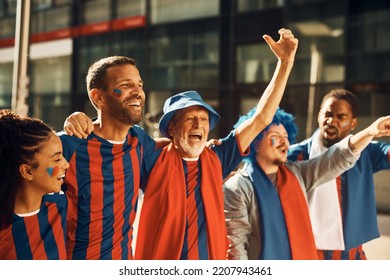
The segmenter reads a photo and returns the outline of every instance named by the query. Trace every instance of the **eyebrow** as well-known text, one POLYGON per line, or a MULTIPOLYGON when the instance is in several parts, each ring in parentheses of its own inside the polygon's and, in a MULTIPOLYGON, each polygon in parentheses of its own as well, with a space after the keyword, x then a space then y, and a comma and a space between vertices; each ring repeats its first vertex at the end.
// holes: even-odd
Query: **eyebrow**
POLYGON ((275 134, 283 136, 287 136, 289 134, 286 132, 281 133, 277 131, 270 131, 269 135, 272 136, 272 134, 275 134))
POLYGON ((61 155, 63 153, 59 151, 59 152, 54 153, 52 156, 49 157, 52 158, 58 155, 61 155))
POLYGON ((137 81, 134 80, 129 78, 123 78, 125 79, 120 79, 116 82, 119 84, 125 82, 139 82, 143 84, 144 83, 142 79, 141 79, 137 81))

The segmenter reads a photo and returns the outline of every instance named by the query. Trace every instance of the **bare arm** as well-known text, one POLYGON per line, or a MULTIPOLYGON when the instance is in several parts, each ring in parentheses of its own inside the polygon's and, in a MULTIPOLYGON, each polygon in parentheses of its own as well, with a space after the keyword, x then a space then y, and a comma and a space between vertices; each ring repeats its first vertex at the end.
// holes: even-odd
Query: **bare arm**
POLYGON ((295 55, 298 45, 298 41, 291 32, 290 30, 282 28, 278 31, 280 35, 280 39, 276 42, 268 35, 262 36, 278 59, 278 63, 273 76, 269 84, 262 95, 257 106, 255 114, 249 119, 242 123, 237 129, 237 135, 238 135, 242 150, 246 150, 254 138, 269 124, 270 124, 279 105, 285 89, 289 75, 293 66, 295 55))
POLYGON ((368 127, 361 131, 357 133, 350 138, 349 145, 351 149, 355 153, 360 153, 373 139, 375 137, 390 136, 390 115, 388 116, 382 117, 378 119, 374 122, 368 127))

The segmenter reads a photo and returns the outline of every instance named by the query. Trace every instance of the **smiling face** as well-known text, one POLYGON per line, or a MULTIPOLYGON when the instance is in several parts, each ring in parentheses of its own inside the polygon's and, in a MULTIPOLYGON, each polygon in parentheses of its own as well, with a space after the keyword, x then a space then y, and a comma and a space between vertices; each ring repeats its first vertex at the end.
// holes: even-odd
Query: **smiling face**
POLYGON ((179 151, 180 155, 185 158, 194 158, 199 157, 205 147, 209 132, 209 112, 201 106, 192 106, 178 111, 177 111, 169 124, 168 130, 169 134, 173 139, 173 142, 179 151))
POLYGON ((109 67, 106 71, 107 89, 104 94, 104 98, 105 102, 101 109, 103 110, 107 110, 108 114, 117 120, 125 124, 130 125, 136 124, 143 120, 142 112, 145 100, 145 94, 143 88, 143 82, 136 66, 128 64, 120 65, 109 67))
POLYGON ((351 131, 356 127, 357 123, 357 118, 353 117, 351 105, 345 100, 332 97, 325 101, 319 113, 318 117, 318 121, 320 130, 320 134, 322 142, 325 147, 329 147, 343 139, 350 134, 351 131))
POLYGON ((271 125, 268 131, 264 132, 264 137, 260 140, 257 147, 258 151, 257 154, 256 159, 260 166, 266 171, 275 167, 279 166, 283 164, 287 161, 287 154, 288 148, 290 144, 288 138, 288 134, 284 126, 280 124, 281 125, 271 125))
POLYGON ((33 167, 31 169, 31 176, 30 185, 34 187, 34 190, 38 193, 42 195, 48 193, 55 192, 59 192, 63 183, 63 179, 68 168, 69 164, 63 156, 62 153, 62 144, 58 136, 54 132, 48 140, 41 144, 40 150, 35 155, 33 167))

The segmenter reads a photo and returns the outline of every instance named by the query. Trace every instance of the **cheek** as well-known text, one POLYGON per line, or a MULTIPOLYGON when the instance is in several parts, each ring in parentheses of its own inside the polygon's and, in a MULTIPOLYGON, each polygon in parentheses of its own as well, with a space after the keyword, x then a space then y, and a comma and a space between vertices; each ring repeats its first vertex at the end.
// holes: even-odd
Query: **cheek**
POLYGON ((342 123, 341 126, 342 128, 346 128, 351 124, 348 122, 344 122, 346 123, 342 123))
POLYGON ((59 172, 60 168, 57 166, 53 167, 47 168, 47 170, 46 170, 50 177, 55 177, 59 172))
POLYGON ((119 97, 122 95, 122 91, 120 89, 114 88, 112 92, 112 96, 119 97))
POLYGON ((270 146, 273 147, 275 145, 275 141, 274 138, 271 138, 269 142, 270 142, 270 146))

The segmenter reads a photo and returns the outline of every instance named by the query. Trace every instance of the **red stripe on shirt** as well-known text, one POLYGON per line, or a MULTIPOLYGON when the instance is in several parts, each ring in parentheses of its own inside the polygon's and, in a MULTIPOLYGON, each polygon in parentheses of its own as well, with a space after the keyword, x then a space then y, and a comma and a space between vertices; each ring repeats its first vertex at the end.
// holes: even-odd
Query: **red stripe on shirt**
POLYGON ((122 161, 117 159, 119 159, 123 157, 122 145, 114 145, 112 150, 114 158, 112 167, 116 174, 114 178, 113 191, 113 206, 114 216, 113 230, 114 230, 112 243, 113 241, 112 259, 117 260, 122 259, 121 252, 122 252, 120 244, 123 238, 122 234, 122 230, 124 221, 122 210, 125 209, 124 200, 124 187, 124 173, 122 161))
POLYGON ((96 256, 100 256, 101 245, 103 228, 102 221, 103 206, 104 180, 102 172, 102 165, 103 161, 100 153, 95 152, 100 150, 101 143, 94 139, 88 143, 88 148, 87 146, 89 162, 89 170, 90 174, 94 174, 94 181, 90 188, 90 214, 89 237, 89 243, 86 255, 86 259, 96 259, 96 256), (101 233, 97 236, 93 236, 97 233, 101 233))
MULTIPOLYGON (((73 194, 78 194, 78 188, 76 176, 76 172, 72 171, 68 171, 66 174, 66 180, 68 187, 73 185, 75 189, 74 192, 68 191, 65 192, 67 197, 68 202, 67 221, 67 258, 72 260, 72 254, 74 249, 75 243, 75 235, 77 224, 78 211, 77 202, 78 204, 77 198, 73 194)), ((76 154, 74 154, 69 162, 71 168, 75 170, 77 168, 76 163, 76 154)))
POLYGON ((198 214, 196 202, 195 189, 197 185, 198 171, 198 161, 186 161, 188 173, 187 180, 187 184, 188 192, 186 202, 186 206, 188 226, 187 232, 188 252, 188 260, 199 260, 198 239, 198 234, 199 230, 198 225, 198 214))
POLYGON ((26 217, 25 219, 25 223, 27 235, 29 237, 29 241, 30 247, 32 251, 32 258, 35 260, 47 260, 47 256, 45 251, 44 244, 43 240, 41 238, 39 229, 35 226, 39 225, 38 216, 39 215, 32 215, 34 216, 26 217))
POLYGON ((4 229, 0 231, 0 259, 5 260, 16 260, 17 258, 12 232, 12 226, 10 226, 6 229, 4 229))
POLYGON ((54 203, 45 202, 48 209, 48 216, 49 224, 50 224, 52 228, 53 234, 57 247, 59 255, 59 259, 61 260, 65 260, 66 258, 65 244, 63 227, 62 226, 61 216, 58 211, 57 207, 58 206, 54 203))
MULTIPOLYGON (((134 193, 131 204, 133 208, 130 214, 130 220, 129 220, 131 227, 133 224, 135 219, 136 213, 137 212, 133 209, 137 201, 140 183, 140 175, 141 173, 139 160, 136 149, 131 149, 130 152, 130 156, 132 165, 133 173, 133 179, 134 193)), ((131 248, 133 230, 132 226, 131 229, 128 234, 128 235, 129 242, 128 247, 129 256, 128 254, 129 261, 133 259, 131 248)), ((138 138, 136 137, 131 137, 129 140, 129 144, 131 140, 131 146, 133 147, 137 147, 138 143, 138 138)), ((141 154, 143 153, 142 146, 141 148, 141 154)), ((141 157, 142 159, 142 154, 141 157)))

